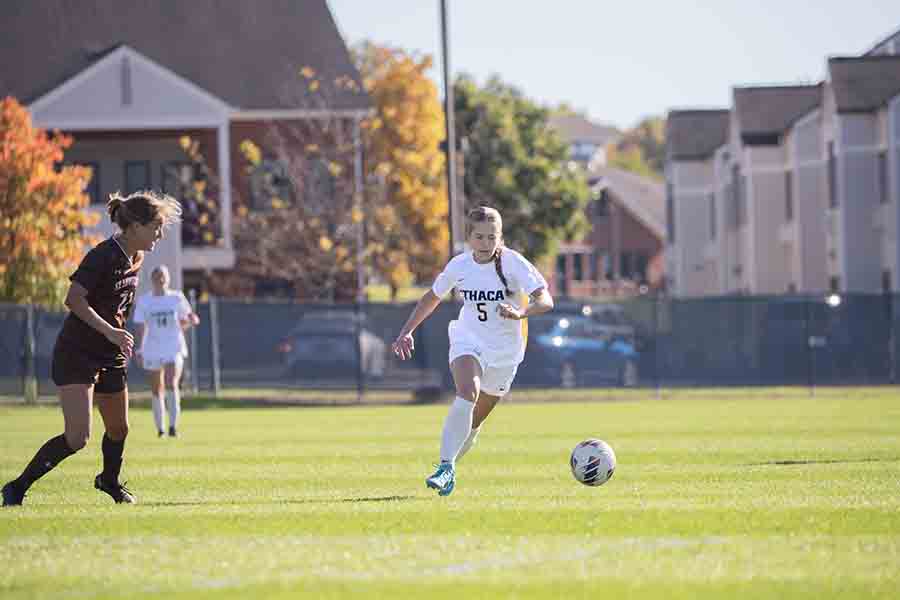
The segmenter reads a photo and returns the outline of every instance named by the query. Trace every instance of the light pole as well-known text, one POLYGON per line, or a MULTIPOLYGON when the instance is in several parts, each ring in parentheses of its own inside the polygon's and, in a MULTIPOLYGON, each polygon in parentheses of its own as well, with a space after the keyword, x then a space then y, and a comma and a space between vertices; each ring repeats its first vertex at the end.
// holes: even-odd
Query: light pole
POLYGON ((455 255, 455 229, 454 225, 458 210, 457 198, 456 149, 453 87, 450 78, 450 63, 447 6, 447 0, 440 0, 440 17, 444 95, 444 104, 446 135, 445 145, 448 204, 449 258, 455 255))

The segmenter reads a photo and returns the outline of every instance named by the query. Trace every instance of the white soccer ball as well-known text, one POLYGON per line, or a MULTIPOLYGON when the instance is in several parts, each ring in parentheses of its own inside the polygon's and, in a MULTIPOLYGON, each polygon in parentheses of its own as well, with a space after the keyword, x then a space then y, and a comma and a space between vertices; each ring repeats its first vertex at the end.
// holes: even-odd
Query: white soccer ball
POLYGON ((599 486, 605 483, 613 476, 616 466, 616 457, 614 451, 606 442, 596 439, 588 439, 578 444, 571 453, 570 464, 573 475, 578 481, 588 486, 599 486))

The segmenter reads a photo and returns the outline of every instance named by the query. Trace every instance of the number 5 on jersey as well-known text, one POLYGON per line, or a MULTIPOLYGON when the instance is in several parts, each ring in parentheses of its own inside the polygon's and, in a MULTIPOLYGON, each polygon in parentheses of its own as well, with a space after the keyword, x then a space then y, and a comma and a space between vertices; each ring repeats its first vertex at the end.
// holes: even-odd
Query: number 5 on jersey
POLYGON ((486 322, 488 319, 488 315, 485 309, 486 303, 476 303, 476 307, 479 314, 478 319, 479 321, 486 322))

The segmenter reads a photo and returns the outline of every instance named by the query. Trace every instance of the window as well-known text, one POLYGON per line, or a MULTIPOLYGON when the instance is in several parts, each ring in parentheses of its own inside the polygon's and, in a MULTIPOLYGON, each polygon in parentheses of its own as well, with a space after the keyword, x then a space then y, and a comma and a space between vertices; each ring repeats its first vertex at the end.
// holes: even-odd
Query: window
POLYGON ((666 185, 666 213, 667 235, 668 242, 670 246, 675 244, 676 240, 675 231, 674 194, 673 185, 670 183, 666 185))
POLYGON ((715 240, 717 236, 717 226, 716 203, 716 198, 714 193, 709 193, 709 217, 710 239, 715 240))
POLYGON ((125 161, 125 194, 131 194, 138 191, 150 189, 152 185, 150 174, 150 161, 125 161))
POLYGON ((590 142, 585 142, 576 142, 571 145, 571 158, 575 160, 586 161, 590 160, 597 150, 597 146, 590 142))
POLYGON ((739 164, 732 167, 732 186, 734 210, 735 222, 736 227, 740 227, 747 224, 746 187, 746 177, 742 175, 739 164))
POLYGON ((578 281, 583 281, 584 279, 583 258, 584 260, 585 255, 581 253, 577 253, 573 255, 573 269, 574 271, 573 280, 578 281))
POLYGON ((566 279, 566 254, 558 254, 556 262, 556 270, 557 276, 561 281, 566 279))
POLYGON ((622 252, 620 256, 620 272, 619 274, 621 279, 630 279, 633 275, 633 260, 632 253, 628 252, 622 252))
POLYGON ((882 205, 889 203, 888 175, 887 152, 885 151, 881 151, 878 156, 878 174, 879 196, 879 200, 882 205))
POLYGON ((785 173, 785 221, 789 223, 794 220, 793 186, 792 184, 793 176, 792 170, 785 173))
POLYGON ((836 158, 834 148, 834 141, 829 141, 827 148, 828 155, 827 160, 828 188, 828 192, 829 208, 833 209, 838 207, 837 179, 836 166, 836 158))
POLYGON ((289 176, 288 167, 285 161, 264 159, 256 167, 250 175, 250 190, 252 207, 256 210, 267 210, 273 208, 277 202, 284 204, 289 204, 293 202, 294 186, 289 176))

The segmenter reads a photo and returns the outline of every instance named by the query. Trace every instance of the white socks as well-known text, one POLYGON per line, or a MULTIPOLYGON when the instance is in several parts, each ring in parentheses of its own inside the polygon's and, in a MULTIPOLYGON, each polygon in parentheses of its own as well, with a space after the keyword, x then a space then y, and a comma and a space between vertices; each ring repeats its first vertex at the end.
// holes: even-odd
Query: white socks
POLYGON ((456 458, 457 462, 462 459, 465 454, 474 446, 477 441, 477 437, 480 431, 480 426, 477 428, 473 428, 471 432, 460 450, 456 458))
POLYGON ((455 463, 456 459, 472 431, 472 418, 475 404, 457 396, 451 405, 445 421, 442 434, 440 454, 441 462, 455 463))
POLYGON ((152 399, 152 408, 153 416, 157 431, 159 432, 163 431, 163 402, 164 400, 162 395, 153 394, 152 399))
POLYGON ((177 423, 181 410, 180 401, 181 403, 180 390, 176 388, 175 390, 166 390, 166 405, 168 413, 170 430, 171 429, 177 428, 177 423))

